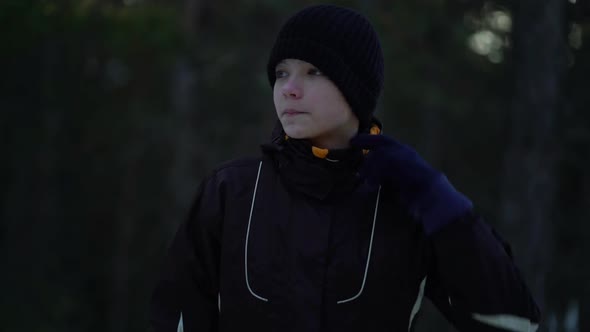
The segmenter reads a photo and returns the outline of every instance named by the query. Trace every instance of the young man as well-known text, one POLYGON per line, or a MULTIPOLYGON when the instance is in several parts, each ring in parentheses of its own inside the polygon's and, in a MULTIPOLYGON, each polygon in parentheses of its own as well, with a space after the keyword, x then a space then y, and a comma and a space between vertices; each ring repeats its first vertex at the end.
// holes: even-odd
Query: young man
POLYGON ((353 10, 330 5, 318 5, 304 8, 289 19, 279 33, 269 58, 267 69, 278 119, 271 142, 263 145, 261 157, 232 161, 220 166, 202 182, 189 218, 178 231, 153 297, 151 323, 156 331, 176 331, 181 314, 185 331, 409 331, 424 296, 428 297, 459 331, 535 331, 539 320, 539 311, 511 258, 509 248, 474 211, 470 200, 452 187, 444 175, 430 166, 412 149, 380 133, 382 124, 372 115, 383 84, 383 57, 377 35, 368 20, 353 10))

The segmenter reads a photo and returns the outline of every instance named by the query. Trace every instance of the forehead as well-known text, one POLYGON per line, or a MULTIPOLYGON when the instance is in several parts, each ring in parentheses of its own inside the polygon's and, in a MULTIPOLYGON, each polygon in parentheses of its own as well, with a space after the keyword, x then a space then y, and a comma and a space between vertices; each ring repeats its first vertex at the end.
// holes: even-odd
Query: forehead
POLYGON ((278 62, 277 65, 278 66, 314 66, 314 65, 310 63, 303 60, 297 59, 287 58, 289 59, 284 59, 278 62))

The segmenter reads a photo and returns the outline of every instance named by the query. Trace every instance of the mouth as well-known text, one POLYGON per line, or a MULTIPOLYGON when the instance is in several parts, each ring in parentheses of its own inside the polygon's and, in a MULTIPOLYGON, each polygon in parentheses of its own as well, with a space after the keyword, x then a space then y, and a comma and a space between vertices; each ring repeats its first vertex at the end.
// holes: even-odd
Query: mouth
POLYGON ((307 113, 307 112, 300 111, 295 109, 286 109, 281 113, 285 116, 294 116, 307 113))

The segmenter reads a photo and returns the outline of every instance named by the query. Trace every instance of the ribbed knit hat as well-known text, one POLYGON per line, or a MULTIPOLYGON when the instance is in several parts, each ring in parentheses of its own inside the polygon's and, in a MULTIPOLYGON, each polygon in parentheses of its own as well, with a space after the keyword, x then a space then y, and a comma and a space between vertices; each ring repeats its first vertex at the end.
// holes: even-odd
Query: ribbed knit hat
POLYGON ((281 29, 272 48, 267 65, 267 75, 272 88, 275 82, 275 69, 277 64, 284 59, 290 58, 302 60, 311 63, 332 80, 342 93, 360 122, 361 130, 369 126, 374 111, 383 85, 383 55, 378 36, 368 19, 354 10, 333 5, 315 5, 303 8, 288 19, 281 29))

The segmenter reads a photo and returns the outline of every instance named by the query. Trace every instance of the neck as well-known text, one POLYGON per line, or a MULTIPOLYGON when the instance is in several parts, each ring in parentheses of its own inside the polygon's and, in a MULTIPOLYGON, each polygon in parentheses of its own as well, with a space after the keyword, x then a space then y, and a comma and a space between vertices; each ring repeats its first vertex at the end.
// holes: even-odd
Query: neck
POLYGON ((335 136, 331 135, 325 136, 320 136, 309 139, 310 143, 314 146, 319 148, 331 150, 340 149, 346 149, 350 147, 350 139, 354 137, 358 132, 358 128, 351 128, 346 134, 342 135, 335 136))
POLYGON ((345 149, 349 147, 350 145, 348 141, 349 141, 349 139, 345 141, 335 141, 316 139, 315 139, 310 140, 310 141, 312 145, 318 148, 332 150, 345 149))

